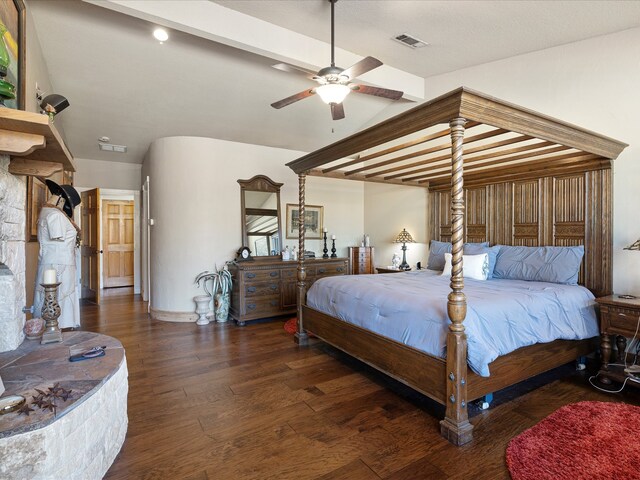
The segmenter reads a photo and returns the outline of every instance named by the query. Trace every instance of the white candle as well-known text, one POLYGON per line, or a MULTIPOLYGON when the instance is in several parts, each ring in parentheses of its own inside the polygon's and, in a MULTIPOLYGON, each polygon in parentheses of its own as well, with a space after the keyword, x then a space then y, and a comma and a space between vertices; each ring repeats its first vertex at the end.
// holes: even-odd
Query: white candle
POLYGON ((337 236, 333 235, 331 236, 332 240, 335 240, 337 238, 335 237, 337 236))
POLYGON ((327 228, 326 227, 323 229, 324 233, 327 233, 327 228))
POLYGON ((48 269, 43 272, 43 284, 53 284, 57 283, 56 273, 56 269, 48 269))

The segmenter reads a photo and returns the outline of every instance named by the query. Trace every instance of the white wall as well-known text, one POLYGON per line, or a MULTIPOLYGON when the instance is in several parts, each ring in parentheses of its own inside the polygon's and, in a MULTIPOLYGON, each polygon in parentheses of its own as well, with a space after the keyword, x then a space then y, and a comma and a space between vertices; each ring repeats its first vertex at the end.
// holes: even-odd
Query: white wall
POLYGON ((106 161, 90 159, 75 158, 76 170, 74 177, 74 185, 87 189, 96 188, 104 188, 126 190, 134 190, 139 191, 141 188, 141 164, 135 164, 113 161, 106 161))
POLYGON ((424 269, 428 255, 427 220, 427 189, 423 188, 374 183, 365 183, 365 208, 364 223, 366 232, 370 237, 371 245, 375 247, 375 266, 390 266, 393 253, 397 253, 402 257, 401 244, 392 243, 404 227, 417 243, 407 244, 406 259, 414 270, 417 262, 422 262, 424 269))
MULTIPOLYGON (((637 220, 637 211, 640 204, 640 161, 640 132, 637 119, 640 108, 640 96, 637 89, 640 78, 640 29, 636 28, 621 32, 481 65, 426 79, 426 89, 429 97, 433 98, 463 85, 620 140, 631 144, 614 163, 613 175, 614 189, 614 246, 614 291, 640 295, 640 253, 622 249, 640 237, 640 225, 637 220)), ((403 208, 403 200, 399 199, 388 204, 389 209, 399 211, 403 208)), ((371 203, 368 197, 364 205, 371 203)))
MULTIPOLYGON (((155 224, 151 229, 151 308, 162 311, 193 312, 195 307, 192 297, 203 292, 193 285, 194 277, 203 270, 209 270, 235 257, 235 252, 241 245, 240 187, 236 180, 250 178, 258 174, 266 175, 275 181, 284 183, 281 192, 282 227, 284 236, 286 203, 298 203, 298 177, 284 164, 304 154, 295 151, 196 137, 169 137, 156 140, 151 145, 143 167, 143 174, 150 176, 150 211, 155 224)), ((337 238, 338 256, 347 256, 347 246, 358 244, 364 230, 364 188, 361 182, 339 181, 307 177, 306 199, 308 204, 324 206, 324 224, 337 238)), ((306 249, 321 253, 321 240, 307 241, 306 249)), ((284 238, 283 245, 297 246, 297 240, 284 238)))

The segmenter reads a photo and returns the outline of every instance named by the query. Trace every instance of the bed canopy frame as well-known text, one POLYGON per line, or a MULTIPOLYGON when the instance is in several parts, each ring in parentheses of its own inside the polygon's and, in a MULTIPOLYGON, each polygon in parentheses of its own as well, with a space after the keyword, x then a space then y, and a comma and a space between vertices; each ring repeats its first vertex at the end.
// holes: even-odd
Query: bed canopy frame
MULTIPOLYGON (((302 217, 305 209, 305 183, 307 175, 429 188, 430 228, 433 237, 452 242, 452 272, 447 307, 450 323, 447 338, 446 360, 429 355, 313 309, 306 305, 305 262, 301 255, 298 265, 298 330, 294 338, 300 346, 308 343, 307 330, 329 343, 410 386, 446 406, 445 418, 441 422, 441 434, 457 446, 472 440, 472 426, 468 419, 467 405, 470 401, 570 361, 593 350, 596 339, 577 341, 561 340, 522 348, 491 362, 491 377, 480 377, 467 368, 467 343, 464 324, 467 309, 462 272, 463 244, 465 240, 520 245, 585 245, 585 257, 580 274, 581 283, 598 295, 610 293, 612 288, 611 163, 627 145, 610 138, 466 88, 462 87, 286 164, 299 176, 299 209, 302 217)), ((299 251, 305 251, 304 221, 299 224, 299 251)))

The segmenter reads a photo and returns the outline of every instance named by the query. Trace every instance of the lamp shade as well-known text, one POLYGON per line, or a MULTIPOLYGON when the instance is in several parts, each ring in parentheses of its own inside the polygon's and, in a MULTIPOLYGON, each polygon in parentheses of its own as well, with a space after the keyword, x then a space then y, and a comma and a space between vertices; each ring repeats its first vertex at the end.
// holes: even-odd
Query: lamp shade
POLYGON ((342 103, 351 90, 348 86, 341 84, 326 84, 316 88, 316 92, 320 97, 324 103, 329 104, 333 103, 338 104, 342 103))
POLYGON ((65 109, 70 105, 68 99, 61 95, 57 94, 49 94, 41 101, 40 106, 45 111, 48 104, 55 109, 55 114, 59 113, 65 109))
POLYGON ((637 240, 637 241, 630 245, 626 247, 623 248, 626 250, 640 250, 640 239, 637 240))
POLYGON ((412 237, 410 233, 405 230, 407 229, 403 229, 403 231, 399 233, 397 237, 394 241, 394 243, 415 243, 415 241, 412 237))

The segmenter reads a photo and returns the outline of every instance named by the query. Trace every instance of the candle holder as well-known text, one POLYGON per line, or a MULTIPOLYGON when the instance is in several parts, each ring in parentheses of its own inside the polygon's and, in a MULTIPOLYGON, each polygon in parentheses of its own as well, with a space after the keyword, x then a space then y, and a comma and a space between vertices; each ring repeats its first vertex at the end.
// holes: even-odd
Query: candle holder
POLYGON ((325 259, 329 258, 327 244, 327 232, 324 232, 324 243, 323 254, 322 258, 325 259))
POLYGON ((58 319, 61 313, 60 306, 58 302, 58 288, 61 283, 60 282, 52 284, 41 284, 45 291, 44 301, 41 315, 45 322, 45 326, 41 342, 43 344, 62 342, 62 334, 58 325, 58 319))
POLYGON ((332 239, 332 245, 331 252, 332 252, 330 257, 333 258, 337 258, 335 243, 335 239, 332 239))

